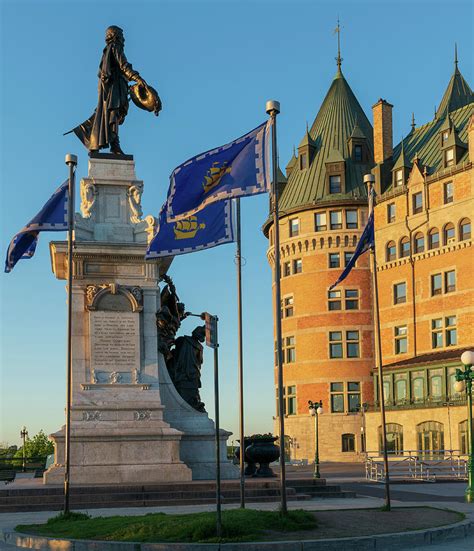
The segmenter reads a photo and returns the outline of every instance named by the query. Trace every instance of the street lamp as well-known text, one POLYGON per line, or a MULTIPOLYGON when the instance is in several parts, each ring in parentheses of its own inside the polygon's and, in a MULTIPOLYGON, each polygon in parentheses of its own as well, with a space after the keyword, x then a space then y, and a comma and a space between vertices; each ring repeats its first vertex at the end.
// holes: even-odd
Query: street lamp
POLYGON ((22 454, 22 471, 26 473, 26 452, 25 447, 26 439, 28 436, 28 432, 26 428, 26 426, 23 426, 20 432, 20 437, 21 437, 23 441, 22 454))
POLYGON ((313 478, 320 478, 319 461, 319 445, 318 422, 318 416, 323 413, 322 401, 317 402, 313 402, 310 400, 308 401, 309 407, 309 411, 312 416, 314 416, 315 422, 315 452, 314 469, 313 478))
POLYGON ((467 397, 468 419, 468 486, 465 492, 465 496, 466 502, 470 503, 474 502, 474 450, 472 416, 472 385, 474 378, 474 373, 471 369, 474 363, 474 351, 465 351, 461 356, 461 361, 464 367, 464 371, 460 369, 456 369, 456 381, 453 386, 456 392, 462 392, 466 389, 467 397))

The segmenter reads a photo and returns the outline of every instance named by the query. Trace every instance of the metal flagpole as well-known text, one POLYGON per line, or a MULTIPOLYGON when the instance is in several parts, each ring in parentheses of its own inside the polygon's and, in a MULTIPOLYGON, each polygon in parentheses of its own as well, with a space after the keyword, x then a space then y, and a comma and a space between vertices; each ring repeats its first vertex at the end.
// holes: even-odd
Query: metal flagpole
POLYGON ((64 495, 64 514, 69 512, 70 467, 70 428, 71 408, 72 386, 72 294, 73 272, 73 252, 74 208, 75 168, 77 165, 77 156, 72 154, 66 154, 65 161, 69 168, 68 203, 68 240, 67 257, 68 275, 67 279, 68 283, 67 300, 68 307, 67 318, 67 374, 66 409, 65 442, 64 450, 65 460, 64 495))
MULTIPOLYGON (((377 264, 375 250, 375 241, 370 250, 372 277, 374 293, 374 307, 375 334, 378 372, 378 384, 382 431, 383 447, 383 455, 385 471, 385 507, 387 511, 391 509, 389 472, 387 447, 386 428, 385 401, 383 383, 382 356, 381 339, 380 317, 378 293, 377 264)), ((371 174, 364 175, 364 183, 366 183, 368 188, 369 206, 369 215, 374 212, 373 195, 373 185, 375 181, 375 177, 371 174)))
POLYGON ((242 312, 242 283, 241 270, 242 266, 241 257, 241 221, 240 198, 236 198, 236 221, 237 245, 236 250, 237 272, 238 317, 238 366, 239 374, 238 378, 239 382, 239 423, 240 445, 239 461, 240 473, 240 507, 245 508, 245 470, 244 419, 244 408, 243 369, 243 335, 242 312))
POLYGON ((286 484, 285 461, 284 403, 283 382, 282 347, 281 310, 280 267, 279 211, 278 206, 278 165, 277 152, 276 117, 280 112, 280 102, 273 100, 266 102, 266 112, 270 115, 272 123, 272 167, 273 171, 272 194, 274 242, 274 274, 275 296, 276 346, 277 353, 278 393, 279 438, 280 450, 280 480, 281 502, 281 513, 287 514, 286 484))

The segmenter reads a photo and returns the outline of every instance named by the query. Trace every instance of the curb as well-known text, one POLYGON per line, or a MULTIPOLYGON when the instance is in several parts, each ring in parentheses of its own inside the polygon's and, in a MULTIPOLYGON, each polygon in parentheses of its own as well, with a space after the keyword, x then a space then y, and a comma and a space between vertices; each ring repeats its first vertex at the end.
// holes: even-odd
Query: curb
POLYGON ((0 531, 0 541, 23 548, 52 551, 207 551, 346 551, 372 551, 376 550, 385 551, 396 550, 411 546, 418 546, 435 544, 467 537, 474 534, 474 523, 468 519, 451 525, 423 530, 347 538, 289 541, 265 542, 250 542, 215 544, 169 543, 149 543, 115 542, 50 538, 19 533, 12 530, 0 531))

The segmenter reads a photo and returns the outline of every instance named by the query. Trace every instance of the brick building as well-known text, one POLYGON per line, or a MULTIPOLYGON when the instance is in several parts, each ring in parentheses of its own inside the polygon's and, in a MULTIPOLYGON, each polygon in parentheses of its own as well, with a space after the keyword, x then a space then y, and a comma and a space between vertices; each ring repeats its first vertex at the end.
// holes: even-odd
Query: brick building
MULTIPOLYGON (((363 255, 347 278, 333 292, 328 290, 352 254, 367 220, 367 195, 362 176, 372 171, 376 177, 376 240, 387 414, 391 447, 411 449, 422 447, 459 449, 465 442, 465 402, 452 392, 453 374, 463 350, 473 344, 472 327, 474 319, 470 214, 473 210, 473 183, 474 131, 471 117, 474 111, 474 96, 457 65, 433 121, 418 128, 414 125, 402 144, 392 147, 392 105, 382 99, 373 106, 373 128, 345 78, 338 57, 338 69, 315 120, 307 130, 279 180, 280 208, 282 323, 287 448, 290 459, 313 459, 315 442, 313 418, 309 415, 308 400, 323 401, 324 412, 319 418, 320 460, 359 460, 362 450, 378 450, 380 428, 375 373, 371 274, 368 255, 363 255)), ((269 239, 268 260, 274 270, 273 226, 270 218, 263 227, 269 239)))

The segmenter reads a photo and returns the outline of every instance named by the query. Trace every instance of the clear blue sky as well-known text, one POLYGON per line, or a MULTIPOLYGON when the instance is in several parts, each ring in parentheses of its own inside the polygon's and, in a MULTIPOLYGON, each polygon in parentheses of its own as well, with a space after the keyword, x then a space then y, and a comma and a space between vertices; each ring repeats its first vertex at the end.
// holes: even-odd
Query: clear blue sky
MULTIPOLYGON (((79 154, 78 178, 87 174, 87 153, 75 137, 61 134, 89 116, 96 105, 97 71, 107 25, 116 24, 125 29, 127 58, 149 83, 158 88, 165 107, 158 118, 132 107, 121 134, 124 151, 135 154, 137 176, 145 181, 144 213, 157 215, 166 193, 171 169, 194 154, 222 144, 250 130, 265 119, 265 100, 273 98, 281 102, 282 112, 279 118, 279 147, 282 168, 303 135, 306 121, 312 122, 335 73, 336 38, 333 33, 338 14, 341 19, 343 72, 370 119, 370 108, 380 96, 394 104, 394 137, 397 142, 409 130, 412 110, 419 125, 430 120, 452 74, 454 41, 458 43, 460 70, 473 86, 472 34, 473 4, 469 1, 351 2, 245 1, 141 2, 1 1, 1 173, 1 250, 3 255, 10 239, 30 218, 67 174, 63 156, 68 152, 79 154)), ((55 280, 50 267, 48 243, 51 234, 44 233, 34 260, 20 262, 11 274, 1 274, 1 333, 0 442, 19 443, 19 429, 24 423, 32 435, 42 428, 51 433, 62 425, 65 396, 65 370, 66 296, 64 282, 55 280)), ((271 279, 261 227, 267 215, 268 197, 262 196, 243 200, 243 254, 247 261, 244 269, 245 375, 247 433, 272 431, 274 410, 271 279)), ((188 310, 216 312, 221 319, 221 425, 238 433, 237 387, 235 245, 225 245, 215 249, 175 258, 170 273, 188 310)), ((213 411, 211 354, 206 353, 202 395, 209 411, 213 411)), ((187 319, 182 329, 191 331, 195 322, 187 319)))

